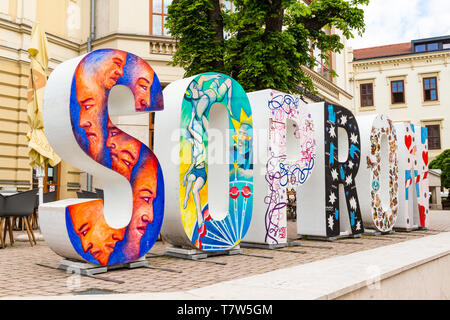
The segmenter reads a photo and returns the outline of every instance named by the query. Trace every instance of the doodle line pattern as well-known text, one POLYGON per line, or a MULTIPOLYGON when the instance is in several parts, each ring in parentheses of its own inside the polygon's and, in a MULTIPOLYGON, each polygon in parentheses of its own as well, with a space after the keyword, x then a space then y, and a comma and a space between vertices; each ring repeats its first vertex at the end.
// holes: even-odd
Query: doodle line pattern
POLYGON ((393 230, 398 214, 398 171, 397 136, 391 120, 382 115, 376 118, 372 127, 370 139, 371 145, 371 153, 367 158, 367 163, 368 167, 371 171, 371 203, 372 217, 374 224, 379 231, 386 232, 393 230), (381 140, 384 135, 388 137, 389 153, 389 208, 385 210, 380 198, 381 192, 380 177, 381 179, 381 140))
POLYGON ((265 198, 265 203, 267 207, 265 215, 265 225, 266 231, 265 242, 271 244, 277 244, 287 242, 287 220, 286 211, 288 198, 286 190, 288 186, 295 187, 305 183, 310 175, 315 163, 315 145, 313 121, 305 105, 301 104, 299 98, 295 96, 275 91, 272 90, 268 106, 270 112, 269 137, 269 158, 266 164, 266 173, 265 177, 268 187, 268 194, 265 198), (299 160, 289 164, 287 157, 287 119, 293 120, 294 137, 298 140, 300 146, 299 155, 299 160))
POLYGON ((359 202, 356 188, 355 179, 359 169, 361 157, 361 147, 359 129, 357 122, 354 116, 350 111, 343 107, 325 103, 325 168, 326 172, 325 179, 327 237, 331 237, 340 236, 340 231, 339 184, 344 184, 346 203, 349 214, 351 230, 353 234, 360 234, 364 232, 359 202), (344 163, 338 162, 338 135, 337 131, 338 127, 345 129, 348 135, 349 155, 348 160, 344 163))

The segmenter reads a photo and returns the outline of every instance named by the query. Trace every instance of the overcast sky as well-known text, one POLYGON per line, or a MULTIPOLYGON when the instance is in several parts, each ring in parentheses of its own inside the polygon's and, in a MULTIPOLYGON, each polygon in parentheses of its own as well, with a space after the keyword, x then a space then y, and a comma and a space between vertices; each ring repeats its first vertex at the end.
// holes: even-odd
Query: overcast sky
POLYGON ((450 35, 450 0, 370 0, 369 6, 364 6, 365 12, 366 31, 363 37, 357 37, 348 41, 348 46, 355 49, 376 46, 406 42, 417 39, 448 35, 450 35))

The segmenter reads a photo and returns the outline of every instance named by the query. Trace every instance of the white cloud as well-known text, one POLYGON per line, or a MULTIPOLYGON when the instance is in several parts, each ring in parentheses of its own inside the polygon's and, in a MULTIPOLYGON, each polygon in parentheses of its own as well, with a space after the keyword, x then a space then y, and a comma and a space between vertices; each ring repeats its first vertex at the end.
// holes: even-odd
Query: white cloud
POLYGON ((369 6, 365 6, 365 11, 366 33, 361 37, 357 37, 348 41, 348 46, 355 49, 376 46, 407 42, 417 39, 448 35, 450 35, 450 1, 446 0, 370 0, 369 6))

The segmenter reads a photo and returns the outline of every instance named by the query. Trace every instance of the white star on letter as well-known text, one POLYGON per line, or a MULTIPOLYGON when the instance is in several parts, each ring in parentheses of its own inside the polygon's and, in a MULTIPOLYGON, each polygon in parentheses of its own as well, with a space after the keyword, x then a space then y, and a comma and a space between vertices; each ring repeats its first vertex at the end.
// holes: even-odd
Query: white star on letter
POLYGON ((331 230, 333 230, 334 226, 334 220, 332 215, 330 215, 328 219, 328 225, 331 230))
POLYGON ((354 164, 351 160, 348 165, 349 168, 352 169, 354 168, 354 164))
POLYGON ((339 175, 336 169, 333 169, 331 172, 331 173, 333 180, 338 180, 339 175))
POLYGON ((334 126, 330 126, 330 137, 336 137, 335 128, 334 126))
POLYGON ((341 124, 345 126, 347 122, 347 116, 343 116, 345 115, 342 116, 340 122, 341 120, 341 124))
POLYGON ((347 186, 351 185, 353 181, 351 175, 350 175, 348 176, 347 176, 345 181, 347 186))
POLYGON ((356 205, 357 207, 356 200, 354 197, 352 197, 349 202, 350 206, 353 210, 356 210, 356 205))
POLYGON ((334 193, 335 192, 332 192, 329 197, 329 202, 332 204, 334 204, 337 198, 336 197, 334 193))
POLYGON ((354 133, 352 133, 350 139, 353 144, 357 144, 358 142, 358 138, 356 134, 354 133))

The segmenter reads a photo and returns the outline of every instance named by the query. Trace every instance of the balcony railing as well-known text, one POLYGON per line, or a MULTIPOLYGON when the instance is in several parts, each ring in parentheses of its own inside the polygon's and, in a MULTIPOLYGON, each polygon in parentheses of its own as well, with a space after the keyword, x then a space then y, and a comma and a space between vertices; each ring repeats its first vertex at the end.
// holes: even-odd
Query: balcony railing
POLYGON ((172 39, 164 39, 157 38, 150 40, 150 53, 155 54, 172 55, 176 52, 177 48, 176 41, 172 39))

